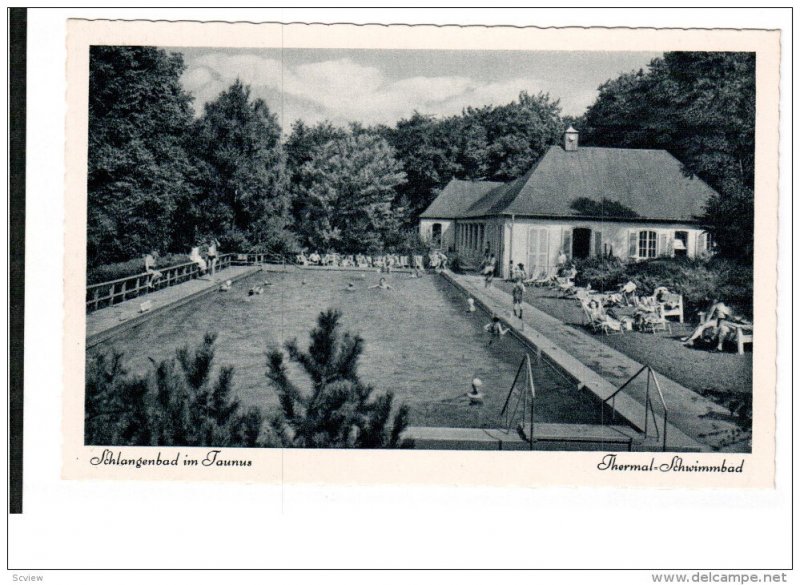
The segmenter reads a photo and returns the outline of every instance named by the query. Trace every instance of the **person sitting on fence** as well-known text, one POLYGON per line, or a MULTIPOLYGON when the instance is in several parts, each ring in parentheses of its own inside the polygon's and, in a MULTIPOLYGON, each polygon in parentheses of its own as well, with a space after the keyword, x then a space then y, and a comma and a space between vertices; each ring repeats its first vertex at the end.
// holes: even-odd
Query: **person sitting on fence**
POLYGON ((200 275, 204 274, 207 270, 207 265, 206 261, 202 257, 199 252, 199 247, 192 247, 191 251, 189 256, 191 261, 198 265, 198 270, 200 275))
POLYGON ((148 279, 147 284, 149 288, 155 288, 158 284, 163 275, 161 272, 155 269, 155 260, 153 254, 149 254, 144 257, 145 265, 145 270, 148 275, 148 279))
POLYGON ((722 348, 722 341, 724 341, 724 336, 719 333, 730 333, 730 328, 722 331, 723 322, 727 320, 733 320, 733 310, 722 302, 717 299, 715 299, 712 305, 705 315, 698 327, 693 332, 690 336, 682 338, 685 346, 693 346, 697 339, 709 337, 717 339, 719 352, 722 348))
POLYGON ((301 253, 296 256, 296 263, 305 266, 308 264, 308 259, 302 251, 301 253))

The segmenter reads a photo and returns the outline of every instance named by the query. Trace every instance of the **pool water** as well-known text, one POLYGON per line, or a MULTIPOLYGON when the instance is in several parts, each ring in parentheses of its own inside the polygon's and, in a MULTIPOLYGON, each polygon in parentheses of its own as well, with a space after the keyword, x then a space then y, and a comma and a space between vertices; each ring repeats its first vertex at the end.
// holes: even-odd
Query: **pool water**
MULTIPOLYGON (((215 292, 183 306, 161 314, 89 351, 90 356, 114 347, 124 353, 128 371, 143 373, 151 366, 149 358, 158 360, 173 356, 177 347, 198 345, 207 331, 218 333, 215 364, 235 366, 234 386, 243 406, 257 405, 272 413, 279 408, 276 393, 265 376, 267 351, 295 337, 304 350, 319 313, 330 307, 342 311, 341 327, 364 337, 365 349, 358 366, 361 378, 375 387, 375 393, 394 392, 396 406, 403 402, 409 405, 411 426, 486 427, 502 426, 501 410, 526 348, 509 334, 488 346, 489 336, 482 327, 490 320, 484 312, 468 313, 464 296, 444 279, 433 274, 411 279, 405 272, 385 275, 392 290, 368 289, 383 276, 374 272, 330 271, 291 268, 286 272, 260 272, 234 284, 229 292, 215 292), (470 405, 465 395, 474 377, 483 380, 484 405, 470 405), (248 296, 249 287, 267 281, 263 295, 248 296), (345 290, 349 282, 355 283, 356 291, 345 290)), ((544 362, 538 363, 532 354, 536 394, 535 413, 536 421, 599 424, 599 406, 544 362)), ((298 376, 303 376, 298 369, 291 370, 298 376)))

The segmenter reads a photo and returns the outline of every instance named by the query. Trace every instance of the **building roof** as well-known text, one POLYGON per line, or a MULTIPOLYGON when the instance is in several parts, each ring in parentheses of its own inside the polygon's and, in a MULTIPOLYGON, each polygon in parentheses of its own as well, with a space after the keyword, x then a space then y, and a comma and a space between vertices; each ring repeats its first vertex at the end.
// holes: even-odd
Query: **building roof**
MULTIPOLYGON (((457 216, 463 218, 513 214, 527 216, 562 217, 601 217, 605 219, 676 221, 696 221, 704 212, 706 202, 715 192, 703 181, 695 176, 686 174, 680 162, 666 151, 662 150, 581 147, 571 153, 558 146, 553 146, 528 173, 516 180, 496 187, 477 199, 457 216), (603 208, 603 213, 598 213, 598 204, 603 205, 615 202, 614 208, 603 208), (573 208, 576 201, 584 204, 573 208)), ((437 198, 426 213, 438 205, 437 198)))
POLYGON ((460 217, 477 201, 493 189, 503 185, 503 183, 491 181, 468 181, 452 179, 444 188, 438 196, 420 216, 422 218, 450 219, 460 217))

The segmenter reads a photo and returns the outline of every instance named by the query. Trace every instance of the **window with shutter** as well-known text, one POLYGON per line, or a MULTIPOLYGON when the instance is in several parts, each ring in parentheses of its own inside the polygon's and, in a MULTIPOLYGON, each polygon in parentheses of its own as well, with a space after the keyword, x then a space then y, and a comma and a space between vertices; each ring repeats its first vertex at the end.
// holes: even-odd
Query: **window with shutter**
POLYGON ((568 259, 572 258, 572 232, 571 228, 564 228, 562 236, 562 249, 564 253, 568 259))
POLYGON ((635 231, 631 231, 629 235, 629 257, 633 258, 637 258, 638 242, 638 233, 635 231))
POLYGON ((660 233, 659 235, 657 255, 660 256, 671 256, 671 246, 668 247, 668 235, 665 233, 660 233))

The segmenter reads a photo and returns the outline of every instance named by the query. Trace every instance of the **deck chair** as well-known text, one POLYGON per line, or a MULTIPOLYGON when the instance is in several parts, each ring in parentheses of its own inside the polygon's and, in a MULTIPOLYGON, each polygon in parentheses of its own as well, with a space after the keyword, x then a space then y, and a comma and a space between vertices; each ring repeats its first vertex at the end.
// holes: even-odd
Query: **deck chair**
POLYGON ((735 340, 737 347, 737 353, 741 355, 744 353, 744 344, 746 343, 753 344, 753 325, 740 325, 736 327, 735 340))
POLYGON ((414 255, 413 259, 414 263, 414 267, 420 270, 424 270, 424 265, 423 256, 421 255, 414 255))
POLYGON ((656 311, 647 315, 642 319, 640 327, 642 331, 649 331, 654 334, 659 330, 667 331, 671 334, 672 332, 671 325, 664 315, 664 310, 663 305, 659 305, 656 311))
POLYGON ((663 313, 665 317, 672 317, 677 316, 680 324, 684 322, 683 298, 681 294, 673 293, 666 293, 661 296, 661 302, 663 309, 663 313))
POLYGON ((537 278, 530 280, 532 280, 531 284, 538 287, 547 286, 553 282, 554 276, 554 270, 552 269, 548 270, 544 269, 537 278))
POLYGON ((399 266, 402 268, 409 268, 410 266, 409 261, 409 257, 407 256, 400 256, 399 259, 399 266))
POLYGON ((618 327, 613 326, 607 319, 598 319, 592 316, 592 314, 587 302, 581 300, 581 305, 583 312, 584 319, 586 320, 588 325, 594 333, 602 332, 607 335, 614 334, 624 334, 624 328, 621 322, 620 322, 618 327))
MULTIPOLYGON (((542 270, 533 275, 532 273, 531 277, 523 279, 523 283, 527 285, 536 285, 536 283, 546 278, 547 273, 546 270, 542 270)), ((512 272, 512 281, 516 273, 512 272)))

